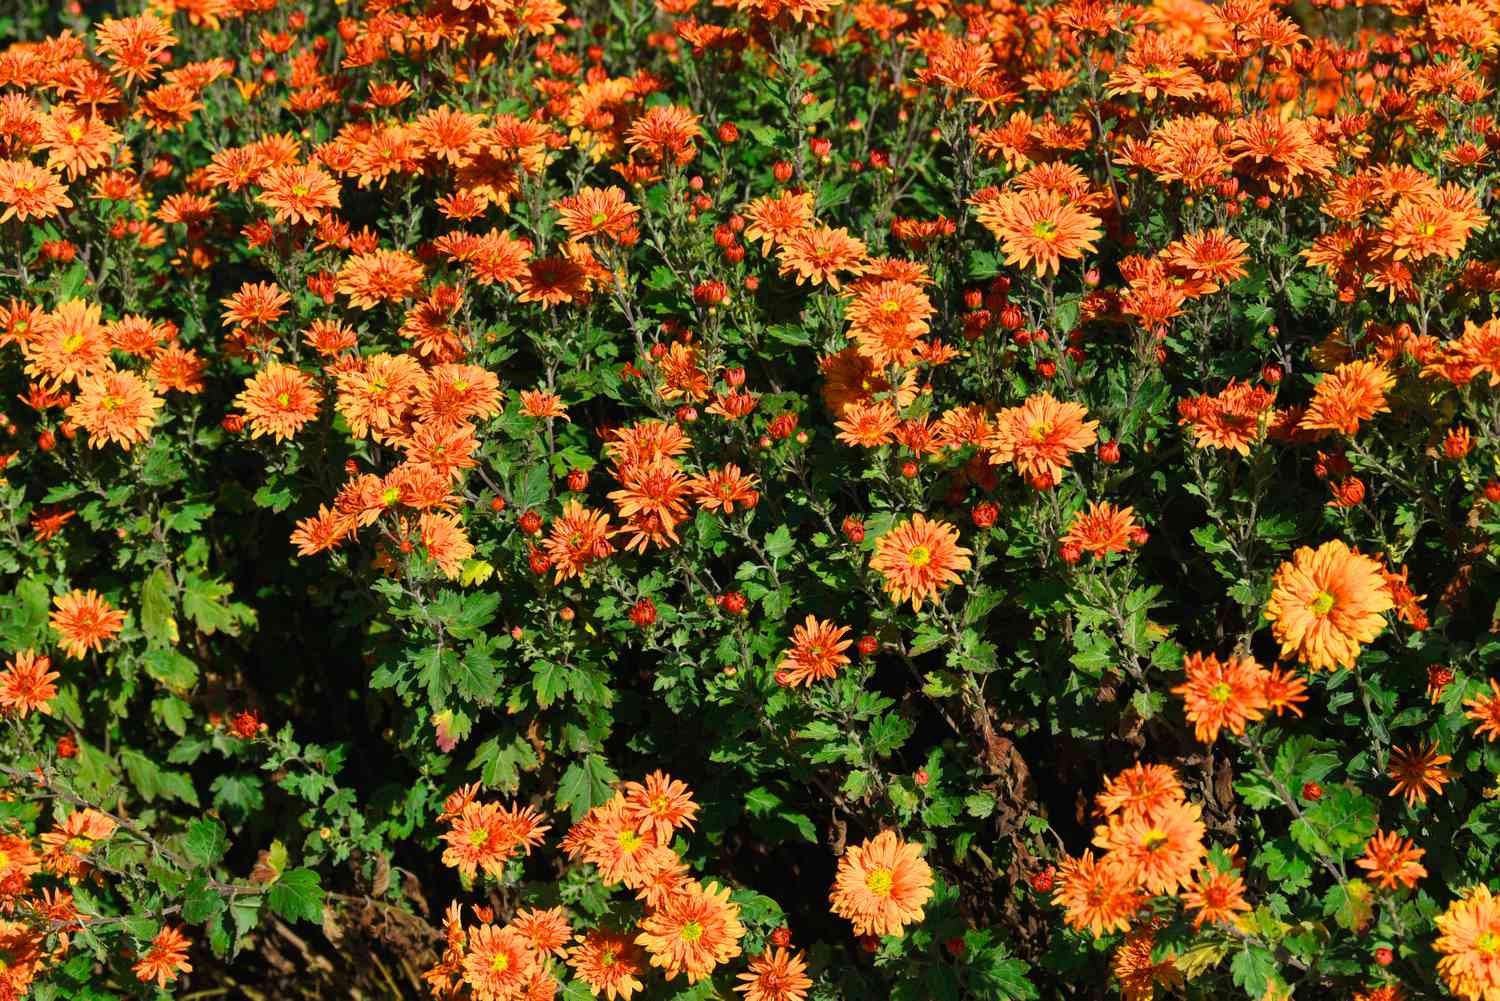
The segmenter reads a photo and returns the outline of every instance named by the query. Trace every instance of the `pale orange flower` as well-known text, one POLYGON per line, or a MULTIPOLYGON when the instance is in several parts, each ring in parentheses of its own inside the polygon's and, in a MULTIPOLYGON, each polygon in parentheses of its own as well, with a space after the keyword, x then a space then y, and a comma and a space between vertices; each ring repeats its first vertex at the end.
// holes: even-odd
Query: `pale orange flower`
POLYGON ((1006 264, 1024 268, 1034 266, 1037 277, 1059 272, 1062 260, 1078 260, 1095 247, 1101 232, 1098 218, 1078 209, 1057 192, 1048 190, 1028 190, 1016 192, 1007 192, 977 202, 976 218, 999 239, 1006 264))
POLYGON ((567 964, 595 997, 603 996, 608 1001, 630 1001, 634 993, 643 989, 643 983, 638 977, 647 963, 645 954, 628 935, 600 929, 593 929, 576 938, 576 944, 568 950, 567 964))
POLYGON ((266 367, 251 378, 234 402, 246 416, 252 438, 268 434, 279 440, 287 440, 316 416, 323 396, 304 372, 294 367, 271 361, 266 367))
POLYGON ((106 369, 80 378, 77 396, 67 410, 69 417, 90 434, 86 443, 92 448, 100 448, 114 442, 127 452, 135 444, 146 440, 159 410, 165 403, 149 383, 133 372, 106 369))
POLYGON ((8 161, 0 161, 0 204, 5 207, 0 216, 0 224, 13 218, 23 222, 34 219, 46 219, 55 216, 63 209, 72 207, 73 203, 68 196, 66 187, 57 175, 28 161, 8 161))
POLYGON ((1053 483, 1060 482, 1064 468, 1071 466, 1071 454, 1085 450, 1097 440, 1098 421, 1086 420, 1087 411, 1081 404, 1058 401, 1046 392, 1028 398, 1021 406, 1002 410, 995 418, 994 430, 985 442, 992 464, 1013 463, 1022 475, 1028 477, 1046 477, 1053 483))
POLYGON ((1151 893, 1173 893, 1188 881, 1206 852, 1202 840, 1205 832, 1199 805, 1190 803, 1169 803, 1144 816, 1117 815, 1110 817, 1107 823, 1096 828, 1093 845, 1105 850, 1103 865, 1117 868, 1124 879, 1151 893))
POLYGON ((1186 717, 1194 724, 1197 738, 1204 743, 1213 743, 1221 729, 1226 728, 1233 734, 1243 734, 1248 722, 1260 719, 1267 706, 1264 690, 1264 669, 1251 657, 1231 657, 1222 662, 1213 654, 1188 653, 1184 662, 1187 682, 1171 690, 1183 698, 1186 717))
POLYGON ((1383 613, 1395 607, 1380 564, 1337 539, 1314 548, 1300 547, 1289 562, 1282 562, 1273 579, 1273 592, 1264 613, 1280 646, 1283 658, 1292 654, 1313 669, 1335 670, 1353 666, 1363 644, 1373 641, 1385 627, 1383 613))
POLYGON ((397 250, 377 250, 370 253, 356 255, 344 264, 337 275, 336 290, 349 297, 351 307, 370 309, 382 302, 399 301, 410 297, 424 277, 424 270, 420 262, 411 254, 397 250))
POLYGON ((1087 930, 1097 938, 1109 933, 1126 931, 1130 925, 1130 920, 1145 902, 1143 895, 1116 868, 1098 864, 1092 851, 1086 849, 1078 859, 1066 859, 1060 865, 1052 900, 1064 908, 1064 919, 1069 926, 1080 931, 1087 930))
POLYGON ((51 669, 51 659, 30 649, 18 652, 0 671, 0 707, 15 713, 23 719, 33 710, 49 715, 53 712, 49 701, 57 695, 57 687, 52 683, 61 676, 51 669))
POLYGON ((972 550, 958 545, 958 531, 950 524, 937 520, 929 520, 919 513, 892 528, 877 540, 869 566, 883 574, 885 589, 896 604, 908 600, 916 612, 926 600, 936 601, 940 591, 961 580, 960 573, 969 569, 972 550))
POLYGON ((315 224, 329 210, 339 208, 340 194, 338 183, 318 167, 310 165, 287 164, 273 167, 260 176, 258 182, 263 189, 256 200, 272 209, 276 222, 315 224))
POLYGON ((833 913, 851 921, 855 935, 902 936, 905 926, 924 920, 923 906, 931 897, 932 876, 930 866, 922 857, 922 846, 902 840, 894 831, 883 830, 874 837, 848 849, 840 860, 830 898, 833 913))
POLYGON ((1500 900, 1494 897, 1487 886, 1481 883, 1472 887, 1433 920, 1440 935, 1432 946, 1438 954, 1437 968, 1450 992, 1466 1001, 1491 1001, 1500 994, 1500 900))
POLYGON ((806 975, 807 966, 800 952, 795 953, 779 948, 768 948, 765 952, 750 961, 748 971, 737 976, 741 982, 733 989, 745 995, 745 1001, 804 1001, 813 982, 806 975))
POLYGON ((193 966, 186 960, 190 941, 177 929, 165 925, 153 939, 147 953, 131 968, 139 981, 146 982, 154 981, 159 989, 165 989, 167 984, 175 980, 180 973, 191 972, 193 966))
POLYGON ((738 917, 740 908, 729 900, 730 890, 712 881, 704 887, 695 881, 667 899, 661 907, 650 912, 640 923, 641 933, 634 940, 649 953, 651 966, 661 967, 668 982, 685 973, 690 983, 696 983, 710 976, 714 968, 740 955, 739 941, 746 932, 738 917))

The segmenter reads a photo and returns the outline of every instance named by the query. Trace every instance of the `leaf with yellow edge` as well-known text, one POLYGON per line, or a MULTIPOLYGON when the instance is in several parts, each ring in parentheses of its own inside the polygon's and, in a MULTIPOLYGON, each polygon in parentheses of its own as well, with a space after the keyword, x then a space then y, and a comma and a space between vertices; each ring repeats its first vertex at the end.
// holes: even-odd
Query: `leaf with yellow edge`
POLYGON ((1175 962, 1176 969, 1187 979, 1191 980, 1214 967, 1228 954, 1229 945, 1220 943, 1205 943, 1193 947, 1177 955, 1175 962))

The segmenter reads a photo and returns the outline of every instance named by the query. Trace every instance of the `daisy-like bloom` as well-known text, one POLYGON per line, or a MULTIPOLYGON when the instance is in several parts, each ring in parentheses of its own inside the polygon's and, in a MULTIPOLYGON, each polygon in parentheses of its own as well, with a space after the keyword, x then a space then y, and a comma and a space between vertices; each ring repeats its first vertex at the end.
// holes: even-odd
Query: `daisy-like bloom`
POLYGON ((1273 592, 1264 613, 1281 648, 1281 656, 1295 655, 1313 670, 1333 670, 1353 666, 1363 644, 1373 641, 1385 627, 1383 613, 1395 607, 1380 563, 1357 552, 1338 539, 1314 548, 1300 547, 1290 562, 1283 562, 1273 577, 1273 592))
POLYGON ((608 1001, 629 1001, 635 992, 643 989, 643 983, 638 977, 645 965, 645 954, 626 934, 595 929, 577 937, 576 942, 568 951, 567 964, 596 998, 602 996, 608 1001))
POLYGON ((1491 1001, 1500 994, 1500 900, 1493 896, 1486 885, 1478 884, 1452 903, 1434 922, 1440 934, 1432 947, 1439 955, 1437 968, 1449 990, 1466 1001, 1491 1001))
POLYGON ((906 925, 923 921, 923 906, 931 897, 932 874, 930 867, 922 857, 922 845, 903 841, 894 831, 883 830, 874 837, 848 849, 840 860, 830 898, 833 913, 851 921, 855 935, 901 936, 906 925))
POLYGON ((746 1001, 804 1001, 813 981, 806 975, 807 966, 800 952, 795 953, 781 948, 772 947, 750 961, 748 971, 737 976, 741 983, 735 986, 735 991, 744 994, 746 1001))
POLYGON ((1357 432, 1360 422, 1372 419, 1376 414, 1390 412, 1385 393, 1395 384, 1395 377, 1380 362, 1361 360, 1341 364, 1319 382, 1314 392, 1314 396, 1298 426, 1302 431, 1331 430, 1351 435, 1357 432))
POLYGON ((304 341, 317 353, 326 357, 335 357, 347 350, 356 346, 358 341, 356 330, 336 320, 318 319, 313 321, 303 333, 304 341))
POLYGON ((233 295, 220 301, 226 309, 223 318, 225 323, 243 329, 255 329, 269 326, 285 315, 285 306, 291 301, 291 297, 277 285, 269 283, 251 283, 247 282, 233 295))
POLYGON ((40 120, 41 136, 37 146, 48 151, 47 168, 61 168, 70 181, 108 163, 113 146, 120 140, 121 134, 98 117, 82 115, 73 107, 61 104, 40 120))
POLYGON ((692 831, 698 808, 687 784, 660 771, 654 771, 647 776, 644 784, 632 781, 626 783, 623 789, 624 803, 622 811, 625 821, 634 825, 638 832, 653 830, 659 843, 665 845, 670 842, 674 831, 681 826, 692 831))
POLYGON ((598 235, 617 242, 632 227, 639 208, 628 201, 622 189, 612 186, 607 188, 586 187, 554 204, 561 214, 560 224, 573 240, 579 240, 598 235))
POLYGON ((95 374, 85 376, 80 380, 78 394, 67 410, 68 417, 89 433, 87 444, 92 448, 101 448, 112 441, 128 452, 133 444, 145 440, 164 401, 144 379, 132 372, 107 369, 95 374))
POLYGON ((688 487, 696 497, 700 509, 711 511, 721 511, 725 514, 732 514, 739 507, 748 510, 758 503, 759 495, 755 487, 759 484, 756 476, 743 474, 737 465, 730 463, 719 469, 711 469, 704 475, 689 479, 688 487))
POLYGON ((1064 909, 1064 920, 1070 927, 1080 931, 1086 930, 1097 938, 1109 933, 1127 931, 1130 925, 1130 920, 1145 902, 1141 893, 1121 876, 1116 868, 1099 864, 1091 850, 1085 850, 1078 859, 1065 859, 1060 865, 1052 900, 1064 909))
POLYGON ((556 255, 548 257, 526 261, 524 273, 517 276, 516 282, 519 287, 517 302, 538 302, 550 307, 580 300, 586 296, 588 288, 588 276, 578 262, 568 255, 556 255))
POLYGON ((1262 388, 1233 380, 1216 396, 1201 395, 1179 401, 1179 425, 1191 428, 1195 447, 1233 450, 1248 457, 1250 445, 1260 440, 1264 432, 1262 421, 1269 416, 1275 401, 1275 394, 1262 388))
POLYGON ((746 932, 738 917, 740 908, 729 900, 730 890, 712 881, 705 887, 694 880, 646 916, 640 923, 641 933, 634 940, 649 953, 651 965, 663 968, 665 979, 670 981, 685 973, 690 983, 697 983, 710 975, 715 967, 740 955, 739 941, 746 932))
POLYGON ((556 572, 554 582, 559 584, 568 579, 580 576, 585 567, 598 560, 608 557, 615 549, 608 539, 611 534, 608 514, 585 507, 580 501, 573 499, 565 502, 562 512, 554 522, 545 543, 545 554, 556 572))
POLYGON ((1300 718, 1302 714, 1300 706, 1306 699, 1306 683, 1300 676, 1284 671, 1279 668, 1272 668, 1264 673, 1262 691, 1269 709, 1279 716, 1284 711, 1288 711, 1300 718))
POLYGON ((1159 922, 1152 920, 1143 926, 1132 930, 1116 950, 1112 959, 1111 967, 1125 1001, 1150 1001, 1157 996, 1158 985, 1174 995, 1184 983, 1184 976, 1177 967, 1175 954, 1169 950, 1159 962, 1152 959, 1156 946, 1155 932, 1159 922))
POLYGON ((540 390, 522 390, 519 395, 522 414, 534 418, 552 418, 571 420, 560 397, 554 394, 540 390))
POLYGON ((661 162, 674 162, 679 166, 689 163, 697 153, 692 140, 702 134, 698 124, 701 118, 687 109, 674 106, 656 106, 649 109, 633 122, 626 135, 626 142, 632 153, 643 159, 661 162))
POLYGON ((554 955, 562 959, 567 953, 567 944, 573 933, 565 911, 560 907, 545 910, 530 908, 519 910, 508 926, 523 934, 539 956, 554 955))
POLYGON ((109 360, 109 345, 106 327, 101 322, 102 311, 99 305, 75 298, 35 317, 32 338, 22 344, 28 359, 27 374, 60 383, 71 382, 88 373, 105 366, 109 360))
POLYGON ((634 814, 627 815, 627 806, 622 795, 616 794, 609 803, 598 809, 587 840, 581 848, 582 858, 598 867, 601 880, 607 887, 622 884, 631 889, 638 889, 645 885, 656 870, 671 865, 676 855, 658 839, 655 824, 648 824, 643 828, 634 814))
POLYGON ((838 429, 837 440, 854 447, 874 448, 891 443, 894 434, 900 426, 900 420, 891 404, 883 399, 868 403, 853 401, 844 406, 840 418, 834 424, 838 429))
POLYGON ((425 375, 420 363, 408 355, 381 353, 363 359, 360 367, 343 369, 337 372, 337 409, 349 425, 350 433, 358 439, 372 434, 378 440, 388 437, 405 419, 425 375))
POLYGON ((1133 517, 1133 507, 1120 508, 1109 502, 1091 502, 1089 508, 1075 513, 1067 531, 1059 540, 1063 545, 1076 545, 1080 549, 1101 558, 1109 553, 1128 551, 1139 529, 1133 517))
POLYGON ((833 228, 819 225, 808 227, 791 234, 783 241, 778 252, 780 274, 796 278, 796 284, 827 285, 836 290, 842 287, 839 272, 849 272, 857 275, 862 271, 867 253, 867 248, 864 242, 850 235, 846 228, 833 228))
POLYGON ((1054 190, 1026 190, 1017 192, 1006 192, 994 197, 975 201, 978 221, 993 233, 999 241, 1007 264, 1024 268, 1034 266, 1037 277, 1059 272, 1062 259, 1076 260, 1093 250, 1102 232, 1097 218, 1077 208, 1054 190))
POLYGON ((442 856, 443 864, 457 869, 466 878, 473 879, 479 869, 498 879, 503 875, 505 862, 516 855, 518 850, 529 854, 551 827, 540 822, 543 817, 530 807, 506 809, 497 804, 469 802, 459 815, 450 819, 450 830, 442 836, 449 843, 442 856))
POLYGON ((43 864, 48 871, 61 878, 80 876, 87 870, 86 860, 97 842, 109 839, 118 827, 117 822, 94 809, 85 808, 67 816, 53 830, 39 835, 43 849, 43 864))
POLYGON ((1178 775, 1170 766, 1139 763, 1106 780, 1103 790, 1096 797, 1096 804, 1106 816, 1118 813, 1128 817, 1146 817, 1171 804, 1183 802, 1184 792, 1178 775))
POLYGON ((846 626, 839 626, 830 621, 821 621, 809 614, 803 624, 794 627, 792 647, 786 653, 779 666, 789 686, 809 685, 815 680, 829 680, 836 677, 839 668, 851 662, 845 652, 854 642, 846 638, 851 629, 846 626))
POLYGON ((1490 692, 1465 701, 1466 717, 1477 722, 1475 730, 1476 736, 1484 736, 1493 741, 1500 738, 1500 681, 1490 679, 1490 692))
POLYGON ((448 580, 459 579, 463 562, 473 556, 474 548, 457 516, 428 511, 424 511, 419 520, 419 530, 422 542, 429 556, 448 580))
POLYGON ((358 254, 345 263, 338 273, 336 281, 336 291, 349 297, 351 307, 370 309, 382 302, 408 299, 424 277, 424 268, 415 257, 405 251, 393 250, 377 250, 371 253, 358 254))
POLYGON ((846 309, 852 336, 860 353, 879 368, 908 365, 915 357, 921 339, 930 329, 928 319, 934 310, 926 294, 914 284, 902 281, 880 281, 861 289, 846 309))
POLYGON ((62 648, 75 659, 81 659, 89 650, 100 651, 104 641, 118 634, 122 629, 125 617, 123 612, 114 608, 92 588, 86 591, 76 589, 64 595, 55 596, 53 600, 55 608, 50 617, 51 628, 58 634, 62 648))
POLYGON ((245 415, 253 438, 268 434, 279 440, 287 440, 316 416, 322 395, 305 372, 297 368, 273 361, 249 380, 245 388, 236 398, 235 403, 245 415))
POLYGON ((467 950, 463 965, 463 977, 477 1001, 521 1001, 538 967, 538 960, 524 934, 512 928, 483 924, 468 933, 467 950))
POLYGON ((154 938, 145 955, 131 968, 140 982, 155 982, 159 989, 165 989, 167 984, 175 980, 180 973, 191 972, 193 966, 186 960, 190 942, 179 930, 165 925, 154 938))
POLYGON ((114 73, 130 83, 149 81, 158 73, 161 67, 159 58, 177 41, 169 25, 153 14, 148 13, 123 19, 105 18, 96 28, 95 52, 109 58, 114 73))
POLYGON ((275 222, 315 224, 329 211, 339 207, 340 191, 338 183, 318 167, 311 165, 286 164, 271 168, 261 175, 258 182, 263 189, 255 200, 273 209, 275 222))
POLYGON ((813 219, 813 194, 809 192, 793 192, 785 191, 778 195, 756 198, 743 209, 747 224, 743 234, 746 244, 760 240, 762 253, 768 253, 777 245, 810 226, 813 219))
POLYGON ((1221 729, 1226 728, 1235 735, 1243 734, 1248 722, 1260 719, 1267 706, 1264 690, 1264 669, 1251 657, 1231 657, 1222 662, 1213 654, 1189 653, 1184 660, 1187 681, 1171 691, 1183 698, 1187 719, 1194 724, 1197 738, 1205 744, 1214 743, 1221 729))
POLYGON ((444 106, 427 111, 417 118, 412 126, 412 138, 425 149, 429 156, 446 162, 455 167, 464 167, 478 150, 483 136, 483 120, 481 116, 444 106))
POLYGON ((1053 483, 1060 482, 1064 468, 1071 466, 1071 454, 1087 449, 1097 441, 1098 421, 1086 420, 1088 410, 1078 403, 1059 401, 1046 392, 1028 398, 1021 406, 1006 409, 996 415, 994 429, 985 442, 991 464, 1013 463, 1021 475, 1030 478, 1046 477, 1053 483))
POLYGON ((33 710, 50 715, 52 711, 49 703, 58 693, 53 682, 59 677, 58 673, 50 670, 51 662, 49 658, 29 649, 16 654, 14 660, 6 662, 4 670, 0 670, 0 707, 16 713, 23 719, 33 710))
POLYGON ((1437 742, 1426 745, 1414 745, 1406 748, 1394 747, 1391 751, 1388 766, 1388 775, 1395 783, 1390 795, 1402 795, 1409 806, 1418 802, 1425 804, 1429 792, 1440 793, 1443 785, 1452 777, 1451 772, 1442 766, 1451 761, 1451 756, 1439 753, 1437 742))
POLYGON ((1378 832, 1368 840, 1363 856, 1355 861, 1359 867, 1368 871, 1379 887, 1393 890, 1398 884, 1413 888, 1418 880, 1427 875, 1427 870, 1419 862, 1425 851, 1394 832, 1378 832))
POLYGON ((1164 255, 1169 263, 1187 272, 1193 277, 1206 283, 1204 292, 1216 291, 1220 286, 1246 276, 1244 265, 1248 258, 1248 245, 1218 228, 1189 234, 1165 248, 1164 255))
POLYGON ((67 194, 66 186, 57 175, 28 161, 0 161, 0 204, 5 207, 0 216, 0 224, 13 218, 23 222, 33 219, 44 219, 54 217, 63 209, 72 207, 73 203, 67 194))
POLYGON ((625 550, 639 549, 643 553, 649 541, 661 546, 680 541, 674 527, 687 517, 686 498, 689 492, 687 479, 672 459, 660 459, 646 464, 632 464, 616 471, 622 488, 607 495, 616 505, 620 516, 627 524, 615 534, 630 534, 625 550))
POLYGON ((1106 823, 1096 828, 1093 844, 1106 852, 1102 864, 1117 868, 1125 880, 1151 893, 1173 893, 1188 881, 1204 856, 1203 837, 1206 829, 1201 821, 1201 807, 1192 803, 1170 803, 1145 816, 1114 815, 1106 823))
POLYGON ((958 545, 959 533, 951 524, 937 520, 929 520, 919 513, 889 530, 877 541, 869 566, 883 574, 885 589, 895 604, 908 600, 916 612, 927 599, 936 600, 940 591, 961 580, 960 573, 969 569, 972 550, 958 545))
POLYGON ((1237 914, 1250 911, 1251 907, 1244 899, 1245 886, 1242 879, 1233 868, 1225 871, 1216 871, 1205 868, 1199 872, 1182 896, 1183 904, 1193 915, 1193 926, 1198 929, 1204 922, 1229 924, 1234 922, 1237 914))

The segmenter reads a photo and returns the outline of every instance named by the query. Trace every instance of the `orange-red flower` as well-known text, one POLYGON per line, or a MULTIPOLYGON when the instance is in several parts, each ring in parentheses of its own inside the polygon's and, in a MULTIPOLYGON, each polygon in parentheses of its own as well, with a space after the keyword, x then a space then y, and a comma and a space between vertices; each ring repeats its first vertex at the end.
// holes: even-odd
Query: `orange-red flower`
POLYGON ((1094 249, 1101 234, 1098 219, 1070 204, 1064 196, 1052 190, 1026 190, 1004 193, 974 202, 977 206, 976 218, 999 239, 1007 264, 1024 268, 1034 267, 1037 277, 1059 272, 1062 260, 1077 260, 1094 249))
POLYGON ((338 183, 318 167, 311 165, 287 164, 270 168, 258 178, 262 190, 256 200, 271 208, 277 222, 313 224, 319 221, 328 210, 339 208, 340 194, 338 183))
POLYGON ((809 685, 815 680, 828 680, 836 677, 839 668, 851 662, 845 652, 854 642, 847 638, 849 627, 818 619, 808 614, 804 624, 795 626, 793 632, 793 644, 783 657, 780 668, 788 685, 809 685))
POLYGON ((624 803, 622 812, 626 823, 634 824, 638 832, 654 831, 657 841, 664 845, 669 844, 674 831, 681 826, 692 831, 698 807, 687 784, 658 770, 647 775, 644 783, 629 781, 623 787, 624 803))
POLYGON ((322 395, 304 372, 294 367, 271 361, 267 366, 250 379, 245 388, 236 398, 236 405, 244 412, 253 438, 268 434, 280 440, 287 440, 316 416, 322 395))
POLYGON ((1053 901, 1064 908, 1064 919, 1069 926, 1080 931, 1087 930, 1097 938, 1112 932, 1123 932, 1129 928, 1131 919, 1145 902, 1143 895, 1124 876, 1118 868, 1099 864, 1091 850, 1085 850, 1078 859, 1067 859, 1060 863, 1057 885, 1053 893, 1053 901))
POLYGON ((1394 832, 1378 832, 1368 840, 1363 856, 1355 861, 1357 866, 1368 871, 1379 886, 1386 889, 1393 889, 1399 884, 1411 889, 1419 879, 1427 875, 1427 870, 1419 863, 1425 851, 1418 848, 1409 840, 1394 832))
POLYGON ((167 984, 175 980, 180 973, 191 972, 193 966, 186 960, 190 941, 177 929, 165 925, 153 939, 145 955, 131 968, 141 982, 155 982, 159 989, 165 989, 167 984))
POLYGON ((46 656, 29 649, 18 652, 0 671, 0 707, 15 713, 23 719, 33 710, 50 715, 52 711, 49 701, 57 695, 57 688, 53 683, 60 675, 50 669, 52 661, 46 656))
POLYGON ((1357 431, 1360 423, 1390 410, 1385 393, 1395 384, 1395 378, 1381 363, 1361 360, 1342 364, 1320 381, 1314 392, 1314 397, 1297 427, 1306 430, 1330 430, 1352 435, 1357 431))
POLYGON ((856 935, 902 935, 905 926, 922 921, 924 917, 923 905, 931 898, 932 875, 930 867, 922 857, 922 846, 902 840, 894 831, 883 830, 874 837, 848 849, 840 860, 830 898, 833 913, 851 921, 856 935))
POLYGON ((940 591, 961 580, 960 573, 969 569, 972 550, 958 545, 958 532, 951 524, 937 520, 929 520, 920 513, 897 525, 878 539, 869 566, 883 575, 885 589, 895 603, 909 601, 916 612, 926 600, 936 601, 940 591))
POLYGON ((89 433, 87 444, 92 448, 101 448, 112 442, 128 452, 133 444, 145 441, 164 401, 154 391, 150 384, 133 372, 107 369, 80 378, 78 394, 67 410, 69 417, 89 433))
POLYGON ((101 651, 103 642, 119 633, 123 627, 125 613, 112 607, 109 602, 92 589, 85 591, 76 589, 63 595, 55 596, 53 602, 55 608, 50 617, 50 624, 60 638, 60 644, 71 657, 82 658, 88 650, 101 651))
POLYGON ((34 219, 44 219, 54 217, 63 209, 72 207, 74 202, 68 197, 66 187, 57 175, 28 161, 0 161, 0 205, 4 205, 4 211, 0 213, 0 224, 13 218, 23 222, 34 219))
POLYGON ((639 976, 646 964, 646 956, 628 935, 601 929, 593 929, 578 937, 568 952, 567 964, 595 997, 603 996, 608 1001, 628 1001, 644 986, 639 976))
POLYGON ((1106 824, 1096 828, 1093 844, 1106 852, 1103 864, 1117 869, 1125 880, 1151 893, 1172 893, 1189 881, 1205 852, 1202 840, 1205 832, 1200 806, 1190 803, 1169 803, 1143 816, 1120 814, 1111 816, 1106 824))
POLYGON ((800 953, 794 953, 780 948, 772 947, 750 961, 748 972, 737 975, 741 982, 733 989, 745 995, 745 1001, 804 1001, 813 982, 806 975, 807 966, 800 953))
POLYGON ((1195 726, 1196 737, 1204 743, 1212 743, 1224 727, 1237 736, 1243 733, 1248 722, 1260 719, 1267 706, 1264 689, 1265 670, 1251 657, 1231 657, 1222 662, 1213 654, 1189 653, 1184 660, 1187 682, 1173 689, 1173 693, 1183 697, 1186 716, 1195 726))
POLYGON ((1128 551, 1141 527, 1135 523, 1133 506, 1121 508, 1108 501, 1091 503, 1087 509, 1075 512, 1067 530, 1059 540, 1062 545, 1075 545, 1081 550, 1102 557, 1110 553, 1128 551))
POLYGON ((337 275, 336 290, 349 297, 351 307, 370 309, 382 302, 399 301, 410 297, 424 277, 424 270, 420 262, 411 254, 397 250, 377 250, 370 253, 356 255, 346 262, 337 275))
POLYGON ((996 415, 994 429, 985 442, 992 464, 1013 463, 1022 475, 1028 477, 1045 477, 1055 483, 1061 480, 1063 469, 1071 465, 1071 454, 1085 450, 1097 440, 1098 421, 1085 419, 1088 411, 1081 404, 1059 401, 1046 392, 1028 398, 1021 406, 1004 410, 996 415))
POLYGON ((1451 756, 1439 753, 1437 744, 1434 742, 1426 745, 1413 745, 1406 748, 1393 747, 1390 754, 1388 774, 1395 783, 1389 795, 1402 795, 1408 804, 1426 803, 1428 793, 1440 793, 1443 785, 1452 777, 1451 772, 1442 766, 1451 761, 1451 756))
POLYGON ((1489 679, 1490 691, 1465 701, 1466 717, 1476 721, 1475 736, 1485 736, 1490 740, 1500 739, 1500 681, 1489 679))
POLYGON ((641 932, 634 940, 649 953, 651 965, 662 968, 666 979, 671 980, 684 973, 691 984, 710 976, 714 968, 740 955, 739 942, 746 930, 739 920, 739 906, 729 900, 730 890, 713 881, 704 886, 694 881, 666 899, 660 907, 651 911, 640 923, 641 932))

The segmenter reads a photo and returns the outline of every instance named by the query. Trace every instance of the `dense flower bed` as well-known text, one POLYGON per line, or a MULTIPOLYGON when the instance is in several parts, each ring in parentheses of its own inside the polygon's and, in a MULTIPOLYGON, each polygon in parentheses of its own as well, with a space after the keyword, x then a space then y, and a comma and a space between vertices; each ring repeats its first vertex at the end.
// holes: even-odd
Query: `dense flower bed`
POLYGON ((1495 1, 1047 0, 609 0, 123 0, 113 4, 11 3, 0 40, 0 999, 175 997, 850 1001, 1067 998, 1500 999, 1500 563, 1500 243, 1496 239, 1500 6, 1495 1))

